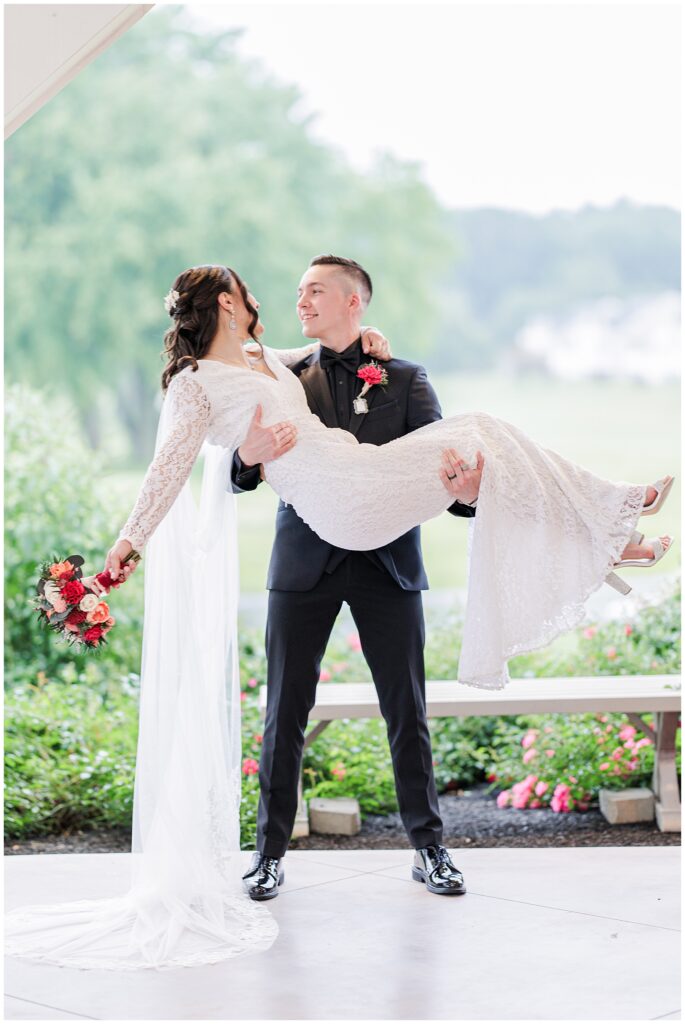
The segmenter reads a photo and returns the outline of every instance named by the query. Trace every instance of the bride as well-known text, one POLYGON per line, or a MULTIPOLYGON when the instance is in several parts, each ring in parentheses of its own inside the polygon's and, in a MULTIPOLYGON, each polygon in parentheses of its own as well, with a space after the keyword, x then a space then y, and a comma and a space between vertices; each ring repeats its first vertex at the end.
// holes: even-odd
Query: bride
POLYGON ((635 529, 639 516, 659 508, 673 480, 669 477, 652 487, 606 481, 533 442, 519 428, 484 413, 471 413, 438 421, 383 445, 359 444, 352 432, 326 427, 308 407, 303 387, 282 361, 303 355, 302 348, 288 354, 261 347, 261 358, 253 363, 242 346, 249 337, 258 340, 263 331, 256 302, 236 273, 224 267, 197 267, 179 275, 166 302, 175 325, 165 337, 169 361, 162 378, 170 420, 169 434, 150 467, 133 510, 106 562, 116 574, 124 557, 134 549, 142 549, 175 500, 187 478, 205 439, 231 453, 241 445, 258 404, 267 423, 274 422, 285 453, 264 467, 265 479, 317 534, 332 545, 348 550, 371 550, 387 545, 416 525, 441 514, 453 501, 438 475, 443 449, 456 448, 473 464, 481 451, 485 459, 471 546, 469 588, 459 673, 460 682, 498 690, 507 683, 507 659, 542 645, 580 622, 586 598, 606 580, 621 590, 623 582, 612 572, 615 564, 656 563, 672 541, 666 536, 645 544, 635 529))
POLYGON ((673 482, 669 476, 650 486, 606 481, 532 441, 519 428, 481 412, 437 421, 383 445, 360 444, 350 432, 325 426, 308 408, 303 388, 286 364, 302 358, 308 350, 280 352, 261 346, 258 304, 235 272, 224 266, 201 266, 180 273, 164 303, 174 323, 164 338, 168 361, 161 380, 165 394, 156 451, 131 514, 107 557, 106 567, 116 579, 128 554, 147 546, 140 721, 133 831, 133 886, 125 898, 22 909, 8 916, 8 952, 54 963, 85 967, 166 967, 213 962, 269 947, 278 930, 270 913, 236 893, 237 869, 227 870, 239 846, 240 732, 236 624, 238 585, 234 500, 229 481, 231 455, 242 443, 258 406, 280 440, 282 455, 264 466, 265 481, 327 542, 347 550, 374 550, 447 509, 454 500, 439 477, 443 450, 456 448, 470 464, 485 459, 471 539, 468 597, 459 667, 460 682, 497 690, 508 683, 507 659, 543 645, 580 622, 588 596, 606 581, 621 589, 616 565, 656 563, 672 543, 668 536, 646 542, 636 528, 640 515, 658 512, 673 482), (200 505, 196 514, 187 480, 202 448, 205 464, 200 505), (243 343, 257 341, 260 355, 252 360, 243 343))

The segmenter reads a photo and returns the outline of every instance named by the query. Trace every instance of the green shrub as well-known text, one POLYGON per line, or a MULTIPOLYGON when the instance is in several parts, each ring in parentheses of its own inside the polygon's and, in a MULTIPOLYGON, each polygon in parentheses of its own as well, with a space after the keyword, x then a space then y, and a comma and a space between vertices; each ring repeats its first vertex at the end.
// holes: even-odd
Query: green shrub
POLYGON ((467 787, 483 780, 491 762, 491 747, 499 719, 493 716, 474 716, 463 718, 443 718, 430 720, 430 724, 434 769, 438 791, 456 787, 467 787))
MULTIPOLYGON (((39 671, 34 681, 27 680, 7 690, 5 701, 5 836, 9 839, 54 835, 71 830, 131 826, 138 718, 139 677, 135 676, 113 676, 104 659, 92 658, 82 672, 67 662, 52 681, 39 671)), ((255 691, 248 690, 243 706, 243 765, 258 761, 262 734, 255 691)), ((241 812, 241 840, 243 847, 254 847, 259 780, 256 773, 244 773, 241 812)))
POLYGON ((128 825, 131 819, 137 724, 137 679, 122 679, 115 685, 106 685, 101 664, 94 660, 78 675, 72 665, 66 665, 58 680, 50 681, 40 672, 34 682, 13 687, 6 696, 5 757, 5 830, 8 837, 18 838, 27 836, 56 834, 68 829, 128 825))
MULTIPOLYGON (((54 679, 67 659, 81 672, 93 655, 80 654, 56 642, 55 635, 40 625, 31 603, 41 562, 55 555, 83 554, 85 574, 99 570, 126 512, 110 496, 102 461, 85 443, 73 409, 62 397, 52 398, 21 385, 13 385, 6 391, 5 414, 5 685, 12 685, 25 679, 34 680, 39 671, 54 679)), ((111 670, 127 673, 138 668, 142 614, 142 573, 137 573, 123 589, 112 594, 111 608, 118 622, 108 639, 105 658, 111 670)))
POLYGON ((342 720, 331 724, 304 754, 305 797, 353 796, 358 799, 362 814, 381 814, 397 809, 394 779, 385 725, 382 720, 342 720))

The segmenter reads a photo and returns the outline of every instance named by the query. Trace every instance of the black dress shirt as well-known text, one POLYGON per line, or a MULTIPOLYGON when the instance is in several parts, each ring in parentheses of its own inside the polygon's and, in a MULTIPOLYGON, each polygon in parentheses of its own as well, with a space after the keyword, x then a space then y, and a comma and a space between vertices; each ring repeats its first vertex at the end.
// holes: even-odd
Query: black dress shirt
POLYGON ((340 354, 321 345, 320 364, 325 368, 338 419, 339 426, 344 429, 349 429, 353 407, 353 402, 363 384, 356 375, 362 360, 361 336, 340 354))

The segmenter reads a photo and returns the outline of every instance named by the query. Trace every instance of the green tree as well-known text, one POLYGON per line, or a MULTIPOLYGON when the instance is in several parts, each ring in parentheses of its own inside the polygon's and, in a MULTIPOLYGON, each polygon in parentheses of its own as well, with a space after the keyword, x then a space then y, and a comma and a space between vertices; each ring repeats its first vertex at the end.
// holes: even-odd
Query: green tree
POLYGON ((386 158, 366 177, 352 172, 337 151, 312 140, 308 121, 297 113, 298 91, 270 79, 257 63, 242 60, 236 51, 237 32, 197 33, 177 8, 155 10, 100 57, 8 141, 6 175, 7 365, 10 378, 42 385, 58 383, 73 397, 93 446, 100 442, 108 410, 115 409, 136 456, 145 461, 152 447, 161 337, 167 324, 161 300, 179 270, 196 263, 221 262, 235 267, 260 297, 268 344, 291 346, 299 341, 293 306, 298 278, 313 254, 335 250, 364 261, 379 288, 369 316, 385 328, 398 352, 410 353, 419 335, 428 340, 438 325, 432 282, 444 271, 453 253, 439 207, 415 167, 386 158))

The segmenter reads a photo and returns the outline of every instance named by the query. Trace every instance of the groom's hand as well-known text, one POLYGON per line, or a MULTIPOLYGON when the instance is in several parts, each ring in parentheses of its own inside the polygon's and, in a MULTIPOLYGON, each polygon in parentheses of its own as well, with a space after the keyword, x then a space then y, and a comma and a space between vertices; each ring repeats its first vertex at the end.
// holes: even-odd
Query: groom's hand
POLYGON ((372 327, 362 327, 362 349, 365 354, 381 361, 388 361, 393 358, 389 342, 380 331, 372 327))
POLYGON ((476 454, 476 468, 470 467, 462 456, 454 449, 446 449, 443 453, 443 464, 440 470, 440 477, 448 493, 456 500, 463 504, 472 505, 477 501, 484 464, 484 458, 480 450, 476 454))
POLYGON ((297 429, 294 424, 289 421, 282 421, 268 427, 261 426, 262 406, 258 405, 249 427, 248 432, 243 442, 238 449, 238 455, 245 467, 249 468, 278 458, 294 447, 297 439, 297 429))

